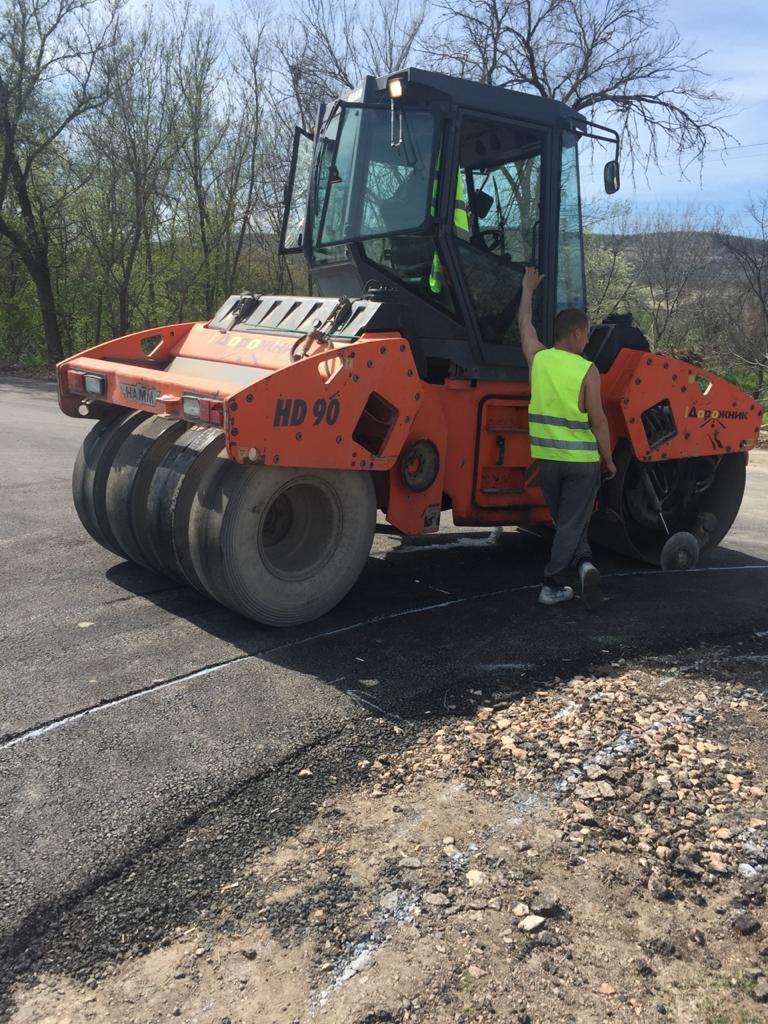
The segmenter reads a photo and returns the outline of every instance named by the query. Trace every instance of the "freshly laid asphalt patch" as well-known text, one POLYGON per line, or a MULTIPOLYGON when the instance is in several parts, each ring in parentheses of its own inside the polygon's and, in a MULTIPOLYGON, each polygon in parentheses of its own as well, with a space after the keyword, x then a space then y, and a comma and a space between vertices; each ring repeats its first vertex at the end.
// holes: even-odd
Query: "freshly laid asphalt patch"
POLYGON ((0 385, 0 429, 4 437, 0 583, 5 599, 0 637, 0 806, 7 826, 0 838, 0 959, 32 966, 26 946, 58 969, 79 972, 157 940, 164 928, 188 919, 205 907, 231 862, 275 834, 288 834, 317 811, 315 803, 379 744, 384 725, 389 746, 416 730, 425 717, 463 708, 469 689, 521 686, 638 652, 663 651, 768 630, 768 536, 762 524, 768 491, 768 457, 756 452, 741 515, 726 543, 699 572, 661 575, 610 555, 603 560, 610 602, 598 616, 589 616, 579 604, 543 610, 534 603, 547 542, 512 530, 493 544, 483 532, 451 530, 446 536, 405 540, 382 526, 367 570, 346 601, 321 621, 279 632, 258 626, 169 581, 120 561, 91 541, 78 522, 70 498, 70 473, 78 445, 90 424, 62 417, 49 388, 0 385), (298 781, 295 773, 311 750, 313 779, 298 781))

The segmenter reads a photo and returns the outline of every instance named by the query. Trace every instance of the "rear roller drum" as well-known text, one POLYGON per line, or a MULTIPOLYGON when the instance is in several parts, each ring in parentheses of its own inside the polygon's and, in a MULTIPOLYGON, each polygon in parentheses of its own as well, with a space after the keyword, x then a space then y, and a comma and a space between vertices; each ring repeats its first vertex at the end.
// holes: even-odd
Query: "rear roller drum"
POLYGON ((593 518, 589 535, 594 542, 647 562, 667 568, 686 568, 694 566, 699 558, 720 543, 734 522, 742 500, 746 478, 746 456, 742 453, 730 453, 717 457, 700 457, 643 464, 634 458, 628 445, 623 444, 616 450, 617 475, 602 486, 598 511, 593 518))
POLYGON ((148 418, 148 413, 132 411, 102 419, 95 425, 85 439, 78 454, 73 473, 73 496, 75 507, 82 524, 91 536, 105 548, 124 558, 129 557, 117 541, 110 524, 106 504, 106 487, 111 466, 118 450, 132 431, 148 418))
POLYGON ((212 596, 242 614, 267 625, 289 626, 314 620, 334 607, 356 582, 368 558, 375 528, 376 502, 371 476, 361 472, 243 467, 227 461, 224 455, 198 490, 190 518, 190 553, 200 576, 212 596))
POLYGON ((109 469, 106 487, 106 512, 108 521, 119 548, 130 561, 152 568, 152 564, 144 557, 138 538, 145 530, 144 520, 149 486, 156 470, 163 457, 186 427, 185 423, 158 416, 152 416, 139 424, 125 439, 116 453, 109 469))

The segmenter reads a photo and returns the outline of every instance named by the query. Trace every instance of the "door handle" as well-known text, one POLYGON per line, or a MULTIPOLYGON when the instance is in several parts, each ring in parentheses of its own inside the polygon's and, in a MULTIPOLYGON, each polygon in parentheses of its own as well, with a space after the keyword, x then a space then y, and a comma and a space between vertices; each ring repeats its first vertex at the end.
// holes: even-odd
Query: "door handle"
POLYGON ((498 453, 496 462, 496 466, 502 466, 504 462, 505 450, 505 438, 501 435, 496 435, 496 445, 498 453))

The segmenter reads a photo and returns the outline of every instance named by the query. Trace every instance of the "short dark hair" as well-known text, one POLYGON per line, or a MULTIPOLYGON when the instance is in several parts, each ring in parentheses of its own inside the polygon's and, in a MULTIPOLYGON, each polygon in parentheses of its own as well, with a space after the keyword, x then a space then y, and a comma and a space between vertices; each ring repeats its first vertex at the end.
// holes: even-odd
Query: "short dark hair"
POLYGON ((589 318, 585 312, 577 308, 568 308, 559 312, 555 318, 554 327, 554 333, 555 341, 559 341, 571 336, 576 330, 583 329, 588 329, 590 323, 589 318))

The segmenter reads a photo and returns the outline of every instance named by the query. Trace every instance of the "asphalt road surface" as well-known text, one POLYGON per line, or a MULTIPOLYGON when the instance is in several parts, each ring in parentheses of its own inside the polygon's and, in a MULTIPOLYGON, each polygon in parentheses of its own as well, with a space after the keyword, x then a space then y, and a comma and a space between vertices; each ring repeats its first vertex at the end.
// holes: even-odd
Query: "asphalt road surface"
POLYGON ((329 787, 341 782, 364 748, 375 749, 380 716, 407 726, 450 708, 471 687, 487 688, 533 677, 539 680, 644 650, 669 650, 768 629, 768 452, 754 453, 741 514, 724 544, 695 572, 663 574, 611 555, 601 560, 610 602, 600 614, 589 616, 580 604, 543 610, 535 602, 546 543, 533 535, 509 529, 500 536, 450 528, 436 537, 407 540, 381 524, 366 571, 348 598, 322 621, 282 631, 260 627, 161 577, 123 562, 94 543, 79 524, 71 501, 70 474, 78 447, 90 424, 61 416, 49 384, 0 382, 0 596, 0 962, 31 966, 36 957, 85 977, 92 963, 151 941, 160 928, 202 908, 217 872, 276 827, 290 828, 329 787), (314 766, 313 790, 298 791, 292 779, 309 756, 314 766), (81 952, 98 932, 100 948, 81 952), (195 829, 194 852, 184 844, 195 829))

